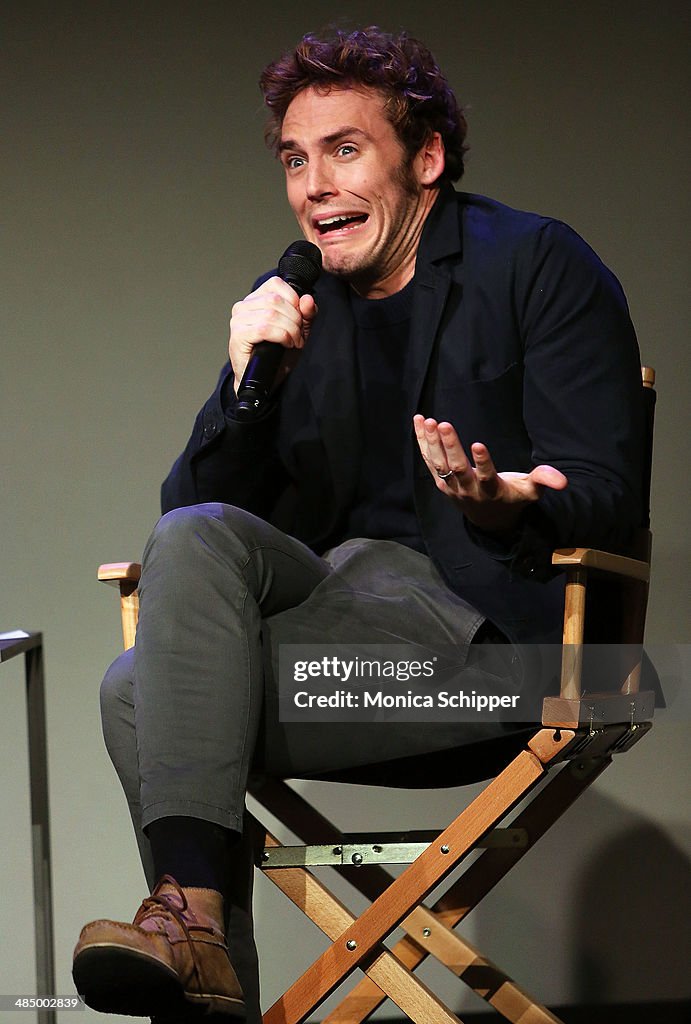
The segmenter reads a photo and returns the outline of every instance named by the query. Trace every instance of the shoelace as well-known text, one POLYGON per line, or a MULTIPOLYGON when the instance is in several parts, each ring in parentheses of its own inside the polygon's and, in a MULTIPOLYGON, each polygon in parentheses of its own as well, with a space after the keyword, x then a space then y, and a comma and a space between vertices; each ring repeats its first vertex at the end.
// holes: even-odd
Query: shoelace
MULTIPOLYGON (((201 971, 188 925, 183 916, 187 909, 195 917, 189 906, 187 899, 182 889, 172 876, 163 875, 158 884, 157 889, 165 883, 171 885, 181 900, 180 907, 172 900, 173 894, 169 893, 154 894, 144 899, 133 923, 138 926, 146 918, 168 914, 179 924, 188 943, 191 954, 197 981, 200 991, 204 991, 201 971)), ((192 926, 197 930, 213 934, 213 928, 196 923, 192 926)))

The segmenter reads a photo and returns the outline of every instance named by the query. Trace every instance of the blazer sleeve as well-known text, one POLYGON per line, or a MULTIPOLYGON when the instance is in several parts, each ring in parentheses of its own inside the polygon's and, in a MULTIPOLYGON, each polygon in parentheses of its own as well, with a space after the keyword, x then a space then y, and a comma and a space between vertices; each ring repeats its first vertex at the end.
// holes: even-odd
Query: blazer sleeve
POLYGON ((278 456, 276 441, 277 427, 277 410, 275 406, 262 418, 252 423, 239 422, 233 418, 234 395, 232 370, 229 363, 223 367, 216 388, 197 416, 187 445, 176 461, 161 488, 161 507, 163 513, 180 506, 216 501, 235 505, 267 519, 287 482, 287 474, 278 456))
POLYGON ((549 464, 564 472, 569 482, 564 491, 545 490, 537 503, 526 509, 513 544, 504 548, 474 531, 475 538, 496 556, 510 561, 520 573, 547 579, 551 574, 551 552, 555 546, 585 545, 623 551, 642 518, 641 485, 644 461, 644 418, 638 345, 621 285, 588 245, 565 224, 547 220, 523 245, 516 259, 514 275, 514 302, 524 347, 523 417, 532 448, 532 465, 549 464))

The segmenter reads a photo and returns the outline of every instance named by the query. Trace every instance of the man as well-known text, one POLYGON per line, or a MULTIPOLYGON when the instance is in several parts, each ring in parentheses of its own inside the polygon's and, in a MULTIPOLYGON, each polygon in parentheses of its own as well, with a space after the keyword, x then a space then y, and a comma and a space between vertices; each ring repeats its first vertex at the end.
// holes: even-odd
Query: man
MULTIPOLYGON (((246 880, 251 864, 241 834, 248 772, 327 777, 358 767, 363 772, 425 752, 466 747, 468 779, 484 773, 522 741, 521 731, 501 723, 282 723, 277 712, 279 646, 288 642, 454 644, 472 686, 482 642, 558 642, 562 584, 549 570, 551 548, 579 542, 622 548, 639 518, 641 424, 638 351, 619 284, 580 238, 564 225, 452 189, 463 170, 465 123, 452 92, 428 50, 415 40, 370 30, 323 39, 311 37, 265 71, 261 83, 272 118, 271 138, 285 170, 288 199, 304 235, 321 249, 324 271, 312 298, 270 274, 232 309, 228 364, 161 492, 164 514, 145 551, 137 647, 114 663, 103 684, 105 738, 129 801, 149 881, 157 886, 130 926, 102 920, 86 926, 74 953, 76 987, 96 1009, 179 1021, 200 1008, 226 1017, 260 1019, 246 880), (266 412, 253 423, 235 417, 236 390, 255 345, 262 340, 296 350, 300 356, 266 412)), ((520 682, 508 657, 498 683, 513 693, 520 682)))

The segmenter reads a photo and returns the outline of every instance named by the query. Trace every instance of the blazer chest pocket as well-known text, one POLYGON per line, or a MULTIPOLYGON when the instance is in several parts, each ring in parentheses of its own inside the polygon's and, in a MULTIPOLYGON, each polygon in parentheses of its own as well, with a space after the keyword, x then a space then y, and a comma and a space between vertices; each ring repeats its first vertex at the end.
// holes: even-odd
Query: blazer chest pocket
POLYGON ((531 445, 523 420, 523 368, 515 362, 499 375, 484 379, 458 380, 453 382, 437 379, 436 385, 426 390, 424 407, 421 411, 426 415, 452 423, 458 433, 465 450, 469 453, 470 444, 480 441, 487 445, 498 469, 519 471, 531 468, 531 445))

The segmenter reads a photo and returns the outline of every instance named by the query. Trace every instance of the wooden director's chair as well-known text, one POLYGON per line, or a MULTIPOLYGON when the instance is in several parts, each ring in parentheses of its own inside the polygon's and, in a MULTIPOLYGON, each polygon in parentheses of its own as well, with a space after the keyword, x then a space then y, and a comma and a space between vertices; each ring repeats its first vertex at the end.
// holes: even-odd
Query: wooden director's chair
MULTIPOLYGON (((591 783, 611 764, 614 755, 627 751, 651 728, 655 694, 639 690, 644 624, 650 565, 651 537, 647 512, 629 558, 584 547, 553 552, 552 563, 566 573, 565 606, 560 695, 544 698, 542 722, 521 750, 444 831, 391 836, 345 835, 283 781, 265 780, 250 791, 260 805, 311 847, 286 847, 266 831, 262 870, 331 940, 331 945, 263 1016, 264 1024, 300 1024, 358 967, 365 975, 325 1019, 323 1024, 361 1024, 388 996, 414 1024, 459 1024, 459 1020, 413 972, 429 956, 435 957, 508 1020, 518 1024, 561 1024, 558 1019, 453 929, 508 872, 591 783), (616 643, 638 653, 603 692, 588 693, 589 675, 582 657, 589 635, 586 623, 586 586, 591 582, 590 606, 604 587, 608 619, 607 645, 616 643), (372 902, 357 919, 308 868, 330 864, 372 902), (422 902, 472 851, 482 850, 431 908, 422 902), (381 865, 410 864, 395 880, 381 865), (389 949, 383 942, 398 927, 404 936, 389 949), (506 828, 497 827, 520 802, 523 807, 506 828)), ((114 563, 100 566, 99 579, 119 586, 125 647, 133 645, 138 613, 137 586, 141 567, 136 563, 114 563)), ((648 455, 643 495, 649 499, 655 393, 653 369, 643 367, 642 378, 648 428, 648 455)))

